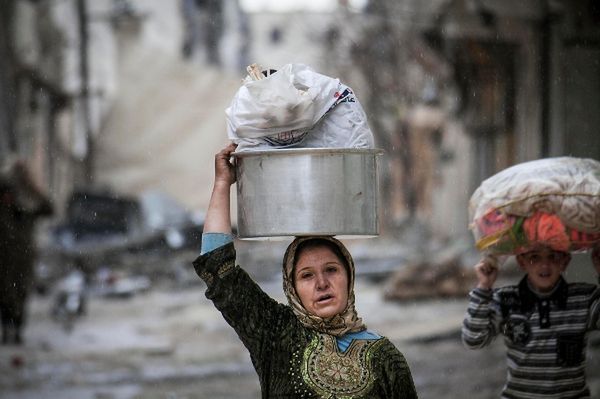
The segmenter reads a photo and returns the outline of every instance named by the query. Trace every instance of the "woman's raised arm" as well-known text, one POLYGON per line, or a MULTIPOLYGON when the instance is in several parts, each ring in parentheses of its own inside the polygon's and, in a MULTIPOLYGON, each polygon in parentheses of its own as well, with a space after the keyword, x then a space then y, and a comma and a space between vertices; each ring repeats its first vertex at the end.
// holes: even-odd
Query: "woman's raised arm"
POLYGON ((231 143, 215 155, 215 177, 211 196, 205 220, 203 233, 217 233, 232 234, 231 226, 230 205, 230 191, 231 185, 236 181, 234 166, 230 160, 232 154, 238 145, 231 143))

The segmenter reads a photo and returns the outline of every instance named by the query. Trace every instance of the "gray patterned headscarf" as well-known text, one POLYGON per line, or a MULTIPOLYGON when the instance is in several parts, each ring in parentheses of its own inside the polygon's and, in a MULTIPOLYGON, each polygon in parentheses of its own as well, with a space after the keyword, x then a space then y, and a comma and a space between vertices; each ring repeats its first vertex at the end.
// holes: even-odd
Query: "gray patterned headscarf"
POLYGON ((354 285, 355 273, 355 269, 353 260, 350 254, 343 244, 335 238, 327 236, 318 236, 316 237, 298 237, 289 245, 284 256, 283 265, 283 288, 289 304, 295 314, 303 325, 314 330, 336 336, 341 336, 349 332, 365 331, 366 327, 358 316, 355 307, 354 285), (310 240, 323 240, 331 242, 337 247, 344 258, 347 268, 349 283, 348 302, 345 310, 341 313, 330 318, 325 319, 310 313, 305 309, 294 287, 294 266, 297 250, 299 245, 310 240))

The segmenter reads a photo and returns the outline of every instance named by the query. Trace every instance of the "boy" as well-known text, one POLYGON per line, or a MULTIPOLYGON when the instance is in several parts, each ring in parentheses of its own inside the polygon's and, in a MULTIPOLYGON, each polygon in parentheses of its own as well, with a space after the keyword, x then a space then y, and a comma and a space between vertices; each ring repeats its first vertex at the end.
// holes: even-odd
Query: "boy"
MULTIPOLYGON (((539 246, 516 256, 517 263, 527 273, 518 285, 491 290, 499 272, 497 266, 488 258, 482 259, 475 267, 478 283, 477 287, 471 291, 468 310, 463 323, 462 338, 466 348, 477 349, 486 346, 501 332, 504 336, 507 353, 508 374, 501 398, 590 398, 590 392, 585 379, 585 355, 588 331, 600 329, 599 315, 600 311, 600 287, 585 283, 567 283, 562 276, 571 259, 570 253, 557 251, 545 246, 539 246)), ((596 271, 600 274, 600 247, 592 251, 592 260, 596 271)))

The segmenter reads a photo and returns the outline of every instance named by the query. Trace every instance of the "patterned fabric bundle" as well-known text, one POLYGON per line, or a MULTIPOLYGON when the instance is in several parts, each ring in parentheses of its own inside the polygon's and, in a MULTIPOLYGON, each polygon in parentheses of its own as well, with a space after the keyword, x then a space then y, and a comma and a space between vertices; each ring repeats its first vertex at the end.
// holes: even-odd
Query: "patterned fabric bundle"
POLYGON ((586 250, 600 244, 600 162, 594 160, 568 157, 558 157, 538 160, 515 165, 485 180, 472 196, 469 205, 471 225, 478 249, 492 254, 505 255, 523 252, 537 245, 545 245, 557 250, 566 252, 586 250))

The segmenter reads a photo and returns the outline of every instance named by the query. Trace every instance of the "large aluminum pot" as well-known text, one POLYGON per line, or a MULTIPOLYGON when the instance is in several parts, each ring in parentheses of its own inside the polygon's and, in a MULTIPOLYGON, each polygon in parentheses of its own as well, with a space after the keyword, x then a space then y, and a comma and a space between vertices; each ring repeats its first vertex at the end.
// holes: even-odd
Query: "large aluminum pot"
POLYGON ((244 239, 271 239, 279 237, 318 235, 332 235, 348 238, 375 236, 379 234, 378 212, 378 183, 377 160, 382 150, 372 149, 312 148, 308 149, 284 149, 261 151, 250 151, 234 153, 237 178, 237 207, 238 237, 244 239))

